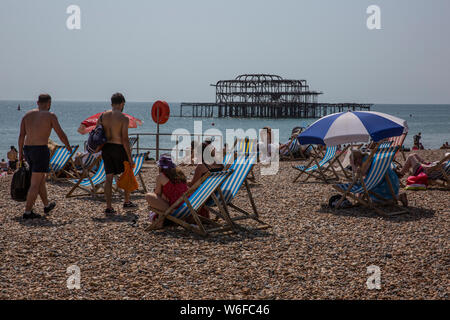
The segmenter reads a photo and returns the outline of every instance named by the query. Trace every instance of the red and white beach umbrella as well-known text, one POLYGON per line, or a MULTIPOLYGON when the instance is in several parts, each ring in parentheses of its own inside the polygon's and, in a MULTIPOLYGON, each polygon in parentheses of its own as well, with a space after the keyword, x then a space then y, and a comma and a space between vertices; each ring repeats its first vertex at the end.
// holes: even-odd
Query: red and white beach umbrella
MULTIPOLYGON (((99 118, 102 114, 104 112, 101 112, 91 116, 83 121, 77 131, 82 134, 86 134, 93 130, 96 126, 99 118)), ((123 113, 129 120, 129 128, 137 128, 138 125, 142 125, 142 120, 139 119, 125 113, 123 113)))

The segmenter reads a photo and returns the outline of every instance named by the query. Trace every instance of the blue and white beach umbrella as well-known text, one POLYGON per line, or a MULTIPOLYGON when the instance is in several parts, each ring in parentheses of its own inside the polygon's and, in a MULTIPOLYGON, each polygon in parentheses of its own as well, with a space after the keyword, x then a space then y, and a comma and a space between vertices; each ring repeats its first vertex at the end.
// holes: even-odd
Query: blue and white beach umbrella
POLYGON ((367 111, 347 111, 333 114, 323 117, 312 124, 302 133, 298 137, 300 144, 318 144, 330 146, 341 144, 359 142, 368 142, 370 137, 373 141, 377 142, 383 139, 400 135, 407 130, 407 121, 384 113, 367 111))

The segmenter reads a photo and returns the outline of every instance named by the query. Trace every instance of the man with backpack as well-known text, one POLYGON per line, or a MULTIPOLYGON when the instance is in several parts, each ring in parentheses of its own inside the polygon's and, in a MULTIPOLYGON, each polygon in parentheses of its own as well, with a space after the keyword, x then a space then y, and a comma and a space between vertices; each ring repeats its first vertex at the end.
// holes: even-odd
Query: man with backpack
MULTIPOLYGON (((98 122, 102 125, 107 140, 102 149, 102 156, 104 163, 106 178, 104 189, 106 204, 105 215, 113 215, 117 212, 112 208, 112 184, 114 175, 118 175, 124 172, 124 161, 128 161, 133 168, 134 164, 131 155, 128 135, 129 119, 122 113, 125 105, 125 97, 120 93, 114 93, 111 98, 111 109, 103 113, 98 122)), ((125 190, 124 193, 124 201, 123 208, 127 209, 138 207, 130 201, 130 192, 125 190)))
POLYGON ((56 206, 56 202, 49 203, 47 196, 46 181, 46 175, 49 171, 50 153, 48 146, 48 140, 52 130, 53 129, 69 151, 73 152, 66 135, 62 129, 55 114, 49 111, 51 106, 51 97, 47 94, 41 94, 37 100, 38 107, 27 112, 22 119, 20 127, 20 133, 18 141, 19 149, 19 163, 23 164, 24 158, 29 165, 32 173, 31 178, 31 183, 27 195, 25 212, 22 218, 27 219, 42 218, 39 214, 34 213, 32 209, 39 194, 44 206, 44 213, 47 214, 56 206))

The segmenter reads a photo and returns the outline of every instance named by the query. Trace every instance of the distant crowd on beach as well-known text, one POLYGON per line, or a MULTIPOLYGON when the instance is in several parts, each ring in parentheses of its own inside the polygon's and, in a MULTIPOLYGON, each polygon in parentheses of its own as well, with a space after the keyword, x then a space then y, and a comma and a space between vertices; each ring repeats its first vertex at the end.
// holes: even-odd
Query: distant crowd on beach
MULTIPOLYGON (((50 160, 49 137, 53 129, 68 151, 72 154, 72 148, 66 135, 59 123, 57 116, 50 111, 51 105, 51 96, 47 94, 41 94, 37 101, 37 108, 29 111, 22 118, 18 143, 18 150, 12 145, 7 154, 8 163, 3 158, 0 164, 1 171, 12 172, 19 166, 26 162, 31 170, 31 183, 27 196, 23 219, 29 219, 42 218, 32 210, 39 195, 44 205, 44 213, 49 214, 56 206, 56 202, 49 202, 46 184, 46 178, 50 170, 50 160)), ((124 173, 126 161, 132 169, 135 165, 133 160, 128 132, 129 120, 123 113, 126 101, 124 96, 120 93, 114 93, 111 98, 111 109, 102 113, 97 123, 97 127, 101 127, 106 137, 106 142, 98 152, 102 159, 106 176, 104 183, 104 195, 106 203, 104 212, 108 217, 118 214, 112 205, 113 177, 124 173)), ((224 164, 217 162, 210 164, 199 162, 196 166, 192 179, 188 180, 186 176, 174 162, 169 155, 165 154, 158 159, 157 164, 159 171, 153 192, 148 192, 145 197, 148 207, 160 212, 167 209, 177 201, 189 188, 193 186, 208 173, 224 170, 224 164)), ((298 136, 305 129, 300 127, 294 128, 288 141, 283 144, 273 144, 272 139, 272 128, 264 127, 266 134, 264 140, 258 143, 258 148, 263 148, 267 150, 266 157, 259 160, 263 163, 269 161, 272 152, 280 152, 280 159, 306 159, 312 156, 314 149, 311 145, 307 146, 301 145, 298 141, 298 136)), ((433 165, 426 162, 416 154, 410 154, 400 172, 394 172, 400 177, 411 171, 412 175, 422 172, 427 172, 433 165)), ((365 174, 368 167, 362 168, 362 163, 368 159, 368 155, 358 148, 350 153, 348 169, 354 173, 365 174)), ((203 153, 207 149, 214 158, 215 151, 209 139, 202 142, 192 142, 190 156, 191 160, 195 158, 195 150, 199 147, 203 153)), ((130 200, 130 191, 124 191, 123 209, 130 209, 138 206, 130 200)), ((414 136, 414 149, 423 149, 421 142, 421 132, 414 136)), ((157 219, 157 215, 151 210, 150 219, 159 223, 156 228, 163 226, 165 222, 157 219)), ((407 206, 406 196, 399 193, 397 188, 397 197, 407 206)), ((197 213, 205 217, 210 216, 206 207, 197 213)), ((448 141, 441 148, 449 148, 448 141)))

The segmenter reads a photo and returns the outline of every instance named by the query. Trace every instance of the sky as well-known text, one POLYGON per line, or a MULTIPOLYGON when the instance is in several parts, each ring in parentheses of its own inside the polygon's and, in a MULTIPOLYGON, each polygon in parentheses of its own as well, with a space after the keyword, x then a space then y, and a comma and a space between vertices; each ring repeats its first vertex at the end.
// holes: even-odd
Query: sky
POLYGON ((139 0, 0 0, 0 100, 34 100, 40 92, 49 92, 54 100, 105 101, 116 91, 123 92, 128 101, 154 101, 159 99, 175 102, 210 102, 215 100, 215 89, 209 85, 220 80, 234 79, 237 75, 247 73, 265 73, 276 74, 288 79, 307 79, 311 89, 325 92, 318 101, 325 102, 394 103, 417 104, 450 104, 450 98, 450 0, 276 0, 171 0, 161 1, 139 0), (67 7, 74 4, 81 8, 81 30, 70 30, 66 27, 67 7), (365 12, 369 5, 379 5, 381 12, 381 30, 369 30, 365 22, 370 15, 365 12))

